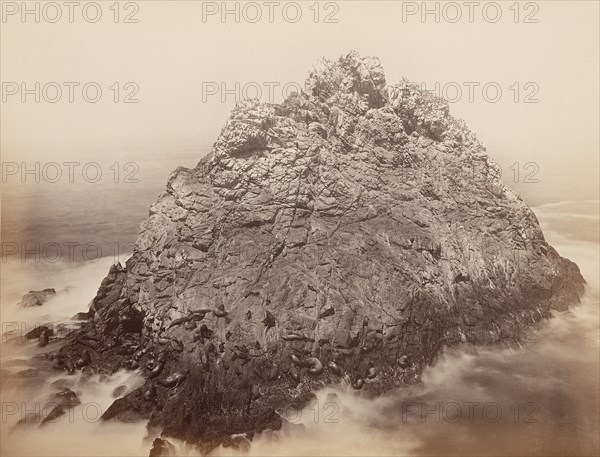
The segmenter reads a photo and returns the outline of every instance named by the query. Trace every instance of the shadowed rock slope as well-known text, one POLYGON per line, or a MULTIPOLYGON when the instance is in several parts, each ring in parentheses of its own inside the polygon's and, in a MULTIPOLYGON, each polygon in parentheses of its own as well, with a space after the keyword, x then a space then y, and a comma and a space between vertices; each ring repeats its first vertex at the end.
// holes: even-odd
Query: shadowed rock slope
POLYGON ((210 153, 193 169, 177 168, 142 226, 134 252, 125 267, 113 266, 92 304, 90 321, 57 354, 58 366, 73 358, 90 371, 111 372, 119 368, 142 369, 148 383, 112 405, 103 418, 125 420, 150 419, 149 427, 172 436, 202 443, 204 450, 230 440, 229 435, 280 426, 279 410, 291 405, 304 406, 314 390, 336 382, 372 395, 418 380, 422 368, 431 363, 443 347, 467 343, 482 345, 525 340, 529 330, 541 319, 578 301, 584 282, 576 265, 560 256, 545 240, 534 213, 500 180, 500 170, 465 124, 449 115, 448 104, 406 81, 387 86, 379 60, 352 53, 335 61, 321 61, 308 76, 306 93, 293 95, 280 105, 246 102, 236 106, 210 153))

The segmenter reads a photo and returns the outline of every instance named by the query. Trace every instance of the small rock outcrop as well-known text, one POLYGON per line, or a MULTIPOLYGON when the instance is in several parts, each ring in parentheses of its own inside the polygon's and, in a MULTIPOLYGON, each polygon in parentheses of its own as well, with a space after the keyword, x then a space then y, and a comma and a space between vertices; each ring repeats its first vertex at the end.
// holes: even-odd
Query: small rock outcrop
POLYGON ((57 293, 54 288, 49 288, 39 291, 30 291, 22 297, 21 301, 16 305, 19 307, 30 307, 41 306, 49 299, 54 297, 57 293))
MULTIPOLYGON (((578 301, 585 284, 576 265, 560 256, 546 241, 533 212, 500 180, 500 170, 464 123, 450 116, 448 104, 407 81, 388 86, 379 60, 351 53, 335 61, 321 61, 309 75, 306 93, 294 94, 278 106, 249 100, 236 106, 211 151, 195 168, 177 168, 142 225, 134 253, 125 266, 115 265, 101 285, 81 332, 70 336, 57 357, 59 369, 74 369, 70 361, 85 358, 85 370, 143 369, 147 384, 119 399, 104 413, 104 420, 149 420, 149 430, 162 430, 162 435, 197 443, 203 451, 231 441, 231 436, 279 427, 282 420, 276 411, 284 407, 307 405, 315 389, 338 383, 371 396, 417 380, 423 368, 432 362, 443 347, 467 343, 481 345, 523 340, 539 320, 578 301)), ((170 448, 162 439, 155 442, 154 455, 168 455, 170 448)))
POLYGON ((22 419, 18 421, 15 427, 20 428, 24 426, 30 426, 34 425, 42 427, 56 422, 69 410, 81 404, 81 402, 77 395, 71 389, 64 387, 50 395, 43 407, 25 415, 22 419))

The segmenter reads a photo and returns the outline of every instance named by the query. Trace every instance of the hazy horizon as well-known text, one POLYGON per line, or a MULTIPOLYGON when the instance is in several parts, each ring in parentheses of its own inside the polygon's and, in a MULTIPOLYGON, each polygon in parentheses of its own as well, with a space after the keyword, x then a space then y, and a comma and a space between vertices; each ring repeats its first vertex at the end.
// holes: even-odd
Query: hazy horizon
MULTIPOLYGON (((262 87, 264 101, 281 101, 284 84, 302 84, 314 64, 323 57, 334 59, 355 49, 363 55, 380 57, 389 85, 404 77, 450 98, 457 97, 450 110, 456 117, 464 119, 503 169, 503 180, 531 204, 568 199, 598 199, 599 85, 598 2, 537 2, 536 23, 524 23, 525 9, 515 24, 507 5, 499 22, 489 23, 476 14, 473 23, 421 20, 418 15, 403 15, 402 3, 372 2, 335 2, 338 11, 323 10, 316 24, 306 3, 301 20, 291 25, 276 14, 271 25, 264 16, 258 23, 220 21, 217 13, 202 20, 202 2, 178 2, 174 4, 138 1, 137 23, 114 23, 106 7, 103 20, 93 24, 76 17, 73 23, 24 22, 9 15, 2 25, 1 50, 2 82, 28 85, 71 82, 79 83, 73 104, 68 102, 66 89, 57 103, 35 103, 31 94, 23 104, 19 96, 3 93, 1 153, 4 162, 98 161, 105 171, 113 162, 135 162, 142 166, 154 156, 174 165, 194 166, 210 149, 240 94, 221 97, 221 88, 234 90, 236 82, 251 95, 253 85, 262 87), (92 81, 104 90, 98 104, 83 101, 79 88, 92 81), (123 103, 123 98, 134 93, 139 103, 123 103), (119 102, 114 104, 115 82, 119 83, 119 102), (323 23, 328 11, 338 23, 323 23), (503 91, 497 102, 492 102, 497 87, 503 91), (275 84, 272 98, 267 94, 270 83, 275 84), (540 182, 522 183, 527 176, 540 182), (515 169, 519 169, 519 182, 515 182, 515 169), (219 93, 210 96, 216 84, 219 93), (469 101, 469 83, 473 89, 469 101)), ((7 183, 20 184, 9 175, 7 183)))

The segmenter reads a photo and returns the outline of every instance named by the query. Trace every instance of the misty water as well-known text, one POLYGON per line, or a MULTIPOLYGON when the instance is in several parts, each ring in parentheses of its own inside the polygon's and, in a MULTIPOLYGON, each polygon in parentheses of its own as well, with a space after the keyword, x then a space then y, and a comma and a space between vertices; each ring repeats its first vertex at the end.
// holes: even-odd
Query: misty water
MULTIPOLYGON (((214 455, 416 455, 497 456, 520 455, 599 455, 600 398, 599 249, 599 218, 597 201, 549 203, 534 208, 548 241, 564 256, 576 262, 588 283, 581 304, 574 304, 569 312, 556 313, 532 339, 524 344, 488 348, 447 350, 424 372, 422 385, 397 390, 374 400, 344 384, 317 393, 317 401, 302 411, 290 409, 278 411, 289 423, 280 431, 262 433, 241 449, 221 448, 215 450, 214 455)), ((34 341, 26 341, 20 336, 40 323, 53 322, 58 333, 70 331, 78 325, 70 319, 79 311, 85 311, 114 258, 110 255, 95 262, 26 262, 10 259, 3 263, 2 306, 3 339, 1 345, 2 455, 147 455, 151 446, 144 423, 104 423, 98 420, 114 400, 137 388, 143 381, 141 373, 134 371, 120 371, 111 376, 84 376, 79 372, 72 376, 39 367, 32 358, 40 353, 58 350, 59 341, 40 349, 34 341), (44 417, 48 395, 69 386, 82 402, 59 419, 45 425, 15 426, 18 421, 38 407, 44 417), (15 304, 26 291, 53 287, 60 293, 37 309, 16 309, 15 304)), ((195 452, 188 444, 173 441, 179 455, 191 455, 195 452)))

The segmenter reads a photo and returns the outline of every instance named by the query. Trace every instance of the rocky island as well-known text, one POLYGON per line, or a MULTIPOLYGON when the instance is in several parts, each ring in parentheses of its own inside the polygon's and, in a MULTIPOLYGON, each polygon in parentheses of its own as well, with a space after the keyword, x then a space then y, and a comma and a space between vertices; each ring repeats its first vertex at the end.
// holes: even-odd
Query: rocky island
MULTIPOLYGON (((57 370, 112 373, 119 369, 142 370, 146 383, 117 401, 102 415, 104 420, 147 421, 150 435, 183 439, 207 451, 221 444, 232 445, 241 434, 251 440, 255 432, 281 427, 280 410, 289 405, 306 406, 315 391, 331 384, 358 391, 361 395, 377 395, 419 381, 420 372, 447 346, 501 344, 524 341, 540 321, 580 300, 584 282, 577 266, 548 246, 533 211, 501 181, 500 168, 487 156, 485 149, 463 122, 452 117, 447 103, 406 80, 388 86, 379 59, 362 57, 353 52, 335 61, 322 60, 309 75, 305 92, 288 97, 281 105, 247 101, 236 106, 209 154, 193 169, 179 168, 170 175, 166 190, 151 208, 128 262, 111 267, 91 305, 87 322, 52 355, 57 370)), ((157 440, 153 454, 168 454, 169 443, 157 440)))

